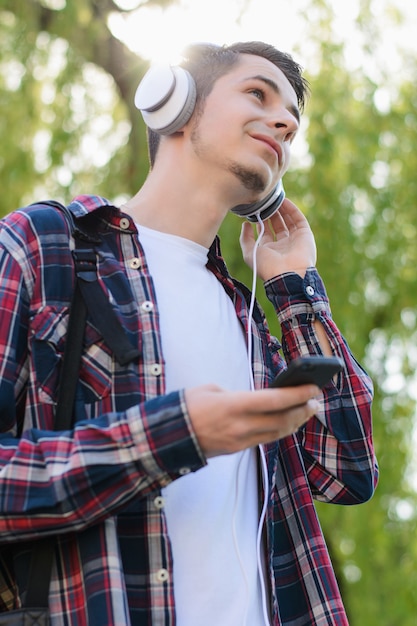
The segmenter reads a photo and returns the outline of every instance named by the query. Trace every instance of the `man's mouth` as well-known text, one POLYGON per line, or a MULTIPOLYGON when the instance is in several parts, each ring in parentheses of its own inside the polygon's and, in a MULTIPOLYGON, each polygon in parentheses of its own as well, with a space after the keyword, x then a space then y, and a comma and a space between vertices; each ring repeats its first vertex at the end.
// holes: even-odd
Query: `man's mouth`
POLYGON ((266 144, 277 154, 278 163, 281 167, 282 159, 282 150, 280 144, 274 140, 271 136, 267 135, 260 134, 256 134, 251 137, 266 144))

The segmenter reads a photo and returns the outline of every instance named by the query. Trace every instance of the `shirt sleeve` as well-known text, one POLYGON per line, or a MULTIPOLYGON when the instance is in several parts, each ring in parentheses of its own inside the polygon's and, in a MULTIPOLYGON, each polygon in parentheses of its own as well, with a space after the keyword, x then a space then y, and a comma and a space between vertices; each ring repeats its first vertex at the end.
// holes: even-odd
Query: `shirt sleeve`
POLYGON ((319 319, 327 335, 333 354, 344 360, 344 370, 322 390, 320 411, 296 434, 301 443, 304 462, 313 494, 319 500, 344 504, 353 504, 366 501, 372 496, 378 480, 378 468, 373 445, 371 408, 373 396, 373 385, 369 376, 353 356, 345 340, 333 320, 324 284, 315 268, 310 268, 304 278, 292 273, 284 274, 269 281, 265 285, 268 297, 275 307, 282 330, 282 347, 287 362, 301 355, 322 353, 318 338, 315 332, 313 322, 319 319))
POLYGON ((2 542, 33 538, 43 534, 77 531, 115 514, 135 498, 141 498, 166 485, 186 472, 198 470, 205 462, 191 427, 182 390, 138 404, 123 412, 106 413, 94 419, 77 422, 73 430, 62 432, 29 428, 19 437, 23 413, 28 423, 38 424, 38 416, 45 408, 35 402, 28 355, 29 311, 30 295, 27 287, 31 274, 28 248, 19 259, 19 246, 15 245, 11 255, 5 244, 8 236, 3 230, 0 234, 0 523, 2 542))

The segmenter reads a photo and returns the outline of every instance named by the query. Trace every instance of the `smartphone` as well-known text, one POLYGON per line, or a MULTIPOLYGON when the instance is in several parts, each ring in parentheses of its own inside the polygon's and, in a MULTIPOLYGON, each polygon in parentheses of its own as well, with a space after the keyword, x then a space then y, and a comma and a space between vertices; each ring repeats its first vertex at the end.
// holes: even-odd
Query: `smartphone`
POLYGON ((278 374, 270 386, 275 387, 295 386, 305 384, 314 384, 321 388, 332 379, 335 374, 342 370, 343 366, 343 361, 337 357, 309 356, 304 356, 296 359, 290 362, 287 369, 278 374))

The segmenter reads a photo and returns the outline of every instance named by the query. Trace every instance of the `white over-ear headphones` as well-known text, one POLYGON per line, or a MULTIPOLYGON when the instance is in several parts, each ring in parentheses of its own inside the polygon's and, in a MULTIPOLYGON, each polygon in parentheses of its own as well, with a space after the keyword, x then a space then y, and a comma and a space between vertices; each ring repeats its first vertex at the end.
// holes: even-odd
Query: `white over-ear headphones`
POLYGON ((188 71, 178 66, 160 66, 150 68, 143 77, 136 91, 134 102, 136 107, 141 111, 144 121, 149 128, 160 134, 165 135, 173 134, 182 128, 189 120, 194 110, 196 99, 196 88, 194 80, 188 71))

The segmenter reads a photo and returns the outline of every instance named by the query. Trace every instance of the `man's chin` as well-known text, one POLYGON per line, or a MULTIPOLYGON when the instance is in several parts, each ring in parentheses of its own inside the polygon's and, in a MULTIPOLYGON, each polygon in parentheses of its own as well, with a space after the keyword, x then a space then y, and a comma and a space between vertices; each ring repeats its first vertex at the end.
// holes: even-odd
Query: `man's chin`
POLYGON ((267 193, 266 188, 268 184, 264 177, 257 171, 245 167, 235 163, 231 165, 231 170, 236 177, 247 191, 252 193, 248 195, 248 202, 257 202, 261 197, 267 193))

